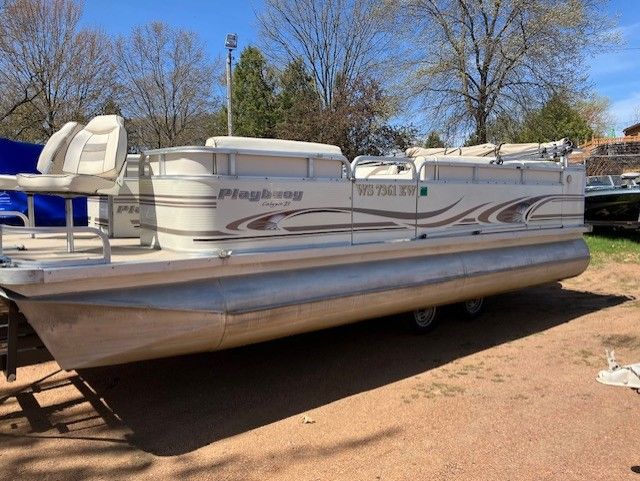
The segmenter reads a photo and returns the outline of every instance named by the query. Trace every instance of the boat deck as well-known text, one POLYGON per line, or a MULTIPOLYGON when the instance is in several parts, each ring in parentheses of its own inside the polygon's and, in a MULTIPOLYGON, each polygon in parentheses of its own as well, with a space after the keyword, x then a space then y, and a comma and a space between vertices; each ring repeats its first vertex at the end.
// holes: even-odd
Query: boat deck
POLYGON ((65 292, 96 291, 115 288, 119 289, 207 279, 263 274, 285 271, 296 271, 348 264, 362 264, 374 262, 416 258, 495 249, 502 251, 508 248, 572 242, 582 237, 583 227, 525 229, 471 234, 453 233, 420 239, 411 239, 358 244, 318 245, 285 249, 253 251, 231 250, 185 252, 141 246, 138 238, 110 239, 100 233, 88 231, 75 233, 75 252, 67 253, 66 234, 61 232, 39 232, 34 239, 30 233, 3 231, 0 275, 1 295, 11 297, 11 292, 24 296, 58 295, 65 292))
MULTIPOLYGON (((71 264, 105 263, 103 255, 103 247, 99 238, 91 234, 78 234, 74 235, 75 243, 75 251, 71 253, 67 252, 66 243, 66 236, 62 234, 39 234, 32 238, 30 234, 21 234, 13 233, 4 235, 2 240, 3 254, 16 262, 28 262, 57 265, 71 264)), ((196 257, 203 257, 203 253, 192 254, 151 248, 146 246, 141 246, 139 238, 121 238, 119 239, 109 239, 111 254, 110 263, 115 264, 127 262, 150 262, 168 260, 186 259, 196 257)))

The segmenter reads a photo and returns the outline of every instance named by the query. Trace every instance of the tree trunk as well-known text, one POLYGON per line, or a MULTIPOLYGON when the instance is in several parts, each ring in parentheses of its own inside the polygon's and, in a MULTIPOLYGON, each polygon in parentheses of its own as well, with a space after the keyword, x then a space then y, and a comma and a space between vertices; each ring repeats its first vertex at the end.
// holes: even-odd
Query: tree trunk
POLYGON ((479 145, 487 142, 487 116, 485 112, 480 108, 476 114, 475 123, 475 133, 476 141, 479 145))

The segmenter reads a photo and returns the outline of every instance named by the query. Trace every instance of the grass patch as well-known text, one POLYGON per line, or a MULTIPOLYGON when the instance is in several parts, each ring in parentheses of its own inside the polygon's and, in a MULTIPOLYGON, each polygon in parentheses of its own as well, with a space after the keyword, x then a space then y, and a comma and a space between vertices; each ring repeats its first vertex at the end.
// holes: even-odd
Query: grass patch
MULTIPOLYGON (((440 395, 448 397, 452 397, 465 392, 464 388, 460 386, 438 382, 434 382, 429 385, 419 384, 413 388, 424 396, 422 397, 433 398, 440 395)), ((417 398, 417 394, 412 394, 412 398, 417 398)))
POLYGON ((617 348, 632 349, 636 349, 640 348, 640 338, 636 336, 630 335, 624 335, 612 334, 614 335, 600 336, 602 345, 607 348, 617 348))
POLYGON ((637 232, 611 231, 586 234, 585 239, 591 254, 591 263, 595 266, 601 265, 607 262, 620 262, 640 264, 640 233, 637 232))

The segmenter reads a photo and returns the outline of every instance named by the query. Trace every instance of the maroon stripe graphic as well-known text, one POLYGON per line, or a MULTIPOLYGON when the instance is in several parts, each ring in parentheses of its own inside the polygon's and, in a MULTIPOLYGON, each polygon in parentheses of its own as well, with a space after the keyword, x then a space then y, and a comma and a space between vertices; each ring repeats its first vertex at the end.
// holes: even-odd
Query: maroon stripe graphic
POLYGON ((488 204, 489 203, 484 203, 467 210, 459 214, 441 221, 431 223, 423 224, 418 224, 418 227, 438 227, 452 223, 465 217, 474 211, 488 204))

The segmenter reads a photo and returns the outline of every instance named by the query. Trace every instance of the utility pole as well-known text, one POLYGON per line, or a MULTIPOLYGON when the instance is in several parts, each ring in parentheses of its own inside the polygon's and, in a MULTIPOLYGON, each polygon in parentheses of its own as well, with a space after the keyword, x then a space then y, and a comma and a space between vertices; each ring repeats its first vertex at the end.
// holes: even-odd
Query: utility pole
POLYGON ((237 34, 231 33, 226 35, 225 46, 228 50, 226 66, 227 89, 227 93, 228 135, 233 136, 232 115, 232 51, 237 48, 237 34))

